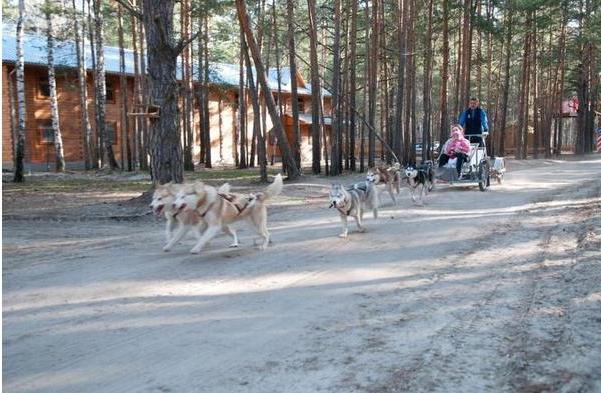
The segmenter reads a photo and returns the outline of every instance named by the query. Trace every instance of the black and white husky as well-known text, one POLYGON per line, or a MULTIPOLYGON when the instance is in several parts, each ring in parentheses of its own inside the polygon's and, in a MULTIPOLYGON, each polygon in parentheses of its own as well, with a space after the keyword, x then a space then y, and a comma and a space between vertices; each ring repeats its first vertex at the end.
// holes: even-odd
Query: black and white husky
POLYGON ((411 194, 412 201, 417 204, 423 205, 423 198, 428 192, 432 190, 434 182, 434 171, 432 162, 430 161, 418 166, 410 165, 405 168, 405 173, 411 194), (415 198, 419 187, 419 199, 415 198))
POLYGON ((373 182, 365 181, 356 183, 349 187, 345 187, 340 184, 333 184, 329 195, 330 203, 330 207, 335 207, 339 212, 342 223, 342 232, 339 236, 346 239, 348 233, 348 217, 351 216, 355 218, 359 232, 366 231, 362 224, 363 216, 364 211, 368 208, 372 210, 375 218, 378 216, 378 207, 379 203, 377 190, 373 182))

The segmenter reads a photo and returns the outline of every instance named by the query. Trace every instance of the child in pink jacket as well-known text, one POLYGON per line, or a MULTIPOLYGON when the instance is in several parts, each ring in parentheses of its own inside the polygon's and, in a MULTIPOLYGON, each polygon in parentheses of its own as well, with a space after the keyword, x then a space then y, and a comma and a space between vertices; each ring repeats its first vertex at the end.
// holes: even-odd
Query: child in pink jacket
POLYGON ((463 135, 463 130, 461 126, 456 124, 452 126, 451 137, 444 145, 442 151, 439 161, 439 167, 446 165, 450 158, 457 158, 456 168, 459 176, 460 174, 462 165, 468 158, 467 153, 468 155, 471 147, 469 142, 463 135))

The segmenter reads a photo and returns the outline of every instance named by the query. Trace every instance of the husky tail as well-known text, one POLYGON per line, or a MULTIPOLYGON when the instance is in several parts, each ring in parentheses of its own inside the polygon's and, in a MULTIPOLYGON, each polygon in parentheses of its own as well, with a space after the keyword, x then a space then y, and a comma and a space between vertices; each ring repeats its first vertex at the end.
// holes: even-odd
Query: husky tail
POLYGON ((273 183, 268 186, 262 193, 257 194, 257 200, 264 201, 280 194, 283 188, 283 182, 281 174, 275 176, 273 183))
POLYGON ((229 183, 224 183, 224 184, 220 186, 217 190, 218 193, 225 194, 229 194, 230 192, 230 188, 231 188, 229 183))

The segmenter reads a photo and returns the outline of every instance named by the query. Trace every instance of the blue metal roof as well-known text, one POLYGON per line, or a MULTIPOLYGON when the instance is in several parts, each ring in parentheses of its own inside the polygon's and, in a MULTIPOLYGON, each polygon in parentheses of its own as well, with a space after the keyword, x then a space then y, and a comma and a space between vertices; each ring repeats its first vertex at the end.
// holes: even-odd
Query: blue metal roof
MULTIPOLYGON (((24 56, 26 64, 47 66, 47 38, 43 35, 31 33, 24 33, 24 56)), ((239 66, 234 64, 218 63, 211 63, 209 71, 209 79, 211 83, 236 87, 239 83, 239 66)), ((77 68, 77 60, 75 43, 71 41, 57 41, 55 43, 55 67, 60 68, 77 68)), ((5 25, 2 30, 2 62, 16 62, 16 27, 12 25, 5 25)), ((120 73, 120 55, 118 47, 104 46, 105 72, 109 74, 115 74, 120 73)), ((291 76, 289 67, 280 67, 281 88, 283 92, 291 93, 291 76)), ((125 61, 125 74, 134 75, 134 56, 132 50, 124 49, 125 61)), ((277 68, 270 68, 267 73, 269 86, 273 90, 278 91, 277 68)), ((85 56, 87 69, 92 70, 90 46, 86 40, 85 56)), ((298 93, 302 95, 311 95, 310 84, 305 84, 305 87, 298 87, 298 93)), ((177 78, 181 79, 181 65, 178 61, 177 78)), ((197 70, 196 68, 194 78, 198 80, 197 70)), ((329 96, 328 92, 324 90, 323 94, 329 96)), ((256 73, 253 67, 253 73, 256 79, 256 73)))

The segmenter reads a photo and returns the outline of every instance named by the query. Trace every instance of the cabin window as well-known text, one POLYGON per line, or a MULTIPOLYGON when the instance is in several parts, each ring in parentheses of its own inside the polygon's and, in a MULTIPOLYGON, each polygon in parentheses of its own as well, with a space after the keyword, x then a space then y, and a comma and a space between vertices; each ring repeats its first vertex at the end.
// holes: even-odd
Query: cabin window
POLYGON ((113 145, 117 144, 117 126, 116 122, 109 122, 111 123, 106 123, 106 130, 107 140, 111 143, 109 144, 113 145))
POLYGON ((40 77, 38 78, 37 91, 37 98, 42 99, 46 99, 50 97, 50 90, 49 81, 47 76, 43 76, 45 77, 40 77))
POLYGON ((54 144, 55 140, 55 135, 51 120, 42 120, 38 125, 38 131, 40 138, 40 144, 54 144))
POLYGON ((305 103, 303 99, 299 98, 297 102, 298 102, 298 107, 299 113, 304 113, 305 111, 305 103))
POLYGON ((106 81, 106 99, 107 103, 115 103, 115 92, 114 85, 111 81, 107 80, 106 81))

